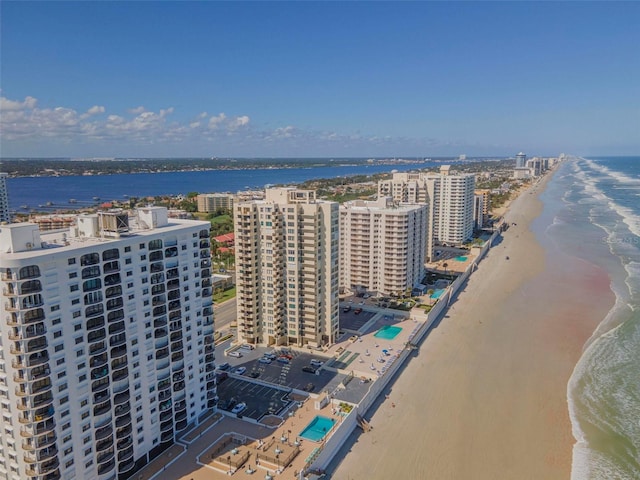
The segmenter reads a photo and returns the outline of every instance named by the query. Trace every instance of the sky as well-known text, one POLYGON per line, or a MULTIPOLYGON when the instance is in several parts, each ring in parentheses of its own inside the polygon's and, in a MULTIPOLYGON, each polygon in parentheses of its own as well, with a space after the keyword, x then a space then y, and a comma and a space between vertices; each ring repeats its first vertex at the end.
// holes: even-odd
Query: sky
POLYGON ((20 2, 3 0, 0 5, 0 157, 352 157, 511 156, 522 150, 531 155, 553 155, 562 152, 583 155, 640 155, 640 2, 59 2, 20 2))

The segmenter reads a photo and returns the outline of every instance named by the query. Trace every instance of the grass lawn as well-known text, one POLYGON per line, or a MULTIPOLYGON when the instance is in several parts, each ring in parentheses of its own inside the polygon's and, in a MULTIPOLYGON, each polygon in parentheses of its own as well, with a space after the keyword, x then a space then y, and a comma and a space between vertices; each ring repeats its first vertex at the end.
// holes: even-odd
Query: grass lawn
POLYGON ((213 298, 215 303, 221 303, 225 301, 235 297, 236 295, 236 287, 234 286, 230 288, 221 292, 215 292, 213 298))

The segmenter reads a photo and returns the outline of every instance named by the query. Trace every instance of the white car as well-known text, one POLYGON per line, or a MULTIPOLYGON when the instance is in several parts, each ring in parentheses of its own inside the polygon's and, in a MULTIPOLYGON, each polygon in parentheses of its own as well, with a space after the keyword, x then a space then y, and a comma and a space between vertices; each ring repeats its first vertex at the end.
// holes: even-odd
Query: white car
POLYGON ((312 359, 311 361, 310 359, 310 365, 315 366, 313 367, 318 367, 322 366, 324 362, 321 361, 316 359, 312 359))
POLYGON ((246 409, 246 403, 242 402, 240 403, 238 403, 231 411, 232 414, 238 414, 242 412, 242 411, 246 409))
POLYGON ((234 373, 238 375, 243 375, 246 371, 247 370, 246 367, 242 366, 235 369, 234 373))

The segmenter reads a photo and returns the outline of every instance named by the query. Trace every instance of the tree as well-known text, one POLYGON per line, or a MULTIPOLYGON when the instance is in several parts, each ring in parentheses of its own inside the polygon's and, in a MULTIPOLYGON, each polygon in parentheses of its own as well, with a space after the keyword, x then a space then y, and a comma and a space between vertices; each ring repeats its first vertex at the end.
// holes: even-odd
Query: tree
POLYGON ((445 270, 445 275, 447 275, 447 273, 448 263, 444 262, 446 263, 443 263, 443 267, 445 270))

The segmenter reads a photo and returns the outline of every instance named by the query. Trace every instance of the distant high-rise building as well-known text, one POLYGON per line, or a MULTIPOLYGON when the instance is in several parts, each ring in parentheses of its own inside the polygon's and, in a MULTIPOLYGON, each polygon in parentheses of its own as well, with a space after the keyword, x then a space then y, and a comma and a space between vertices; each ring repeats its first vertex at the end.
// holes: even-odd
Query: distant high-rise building
POLYGON ((10 220, 9 208, 8 199, 8 194, 6 181, 8 177, 8 173, 0 173, 0 222, 9 222, 10 220))
POLYGON ((526 154, 521 152, 516 155, 516 169, 523 168, 526 166, 526 154))
POLYGON ((485 219, 484 212, 484 203, 485 197, 481 194, 476 193, 474 196, 474 211, 473 215, 474 219, 474 228, 479 229, 483 227, 485 219))
POLYGON ((450 174, 450 166, 445 165, 440 168, 440 173, 429 172, 423 173, 396 173, 391 180, 381 181, 378 186, 378 196, 391 196, 396 202, 409 203, 424 203, 429 205, 426 256, 430 261, 433 257, 433 248, 435 244, 460 245, 473 236, 474 221, 473 217, 475 178, 474 174, 450 174))
POLYGON ((340 207, 340 285, 355 292, 362 290, 379 292, 387 295, 402 293, 416 285, 423 279, 426 247, 426 237, 428 213, 426 205, 394 205, 391 198, 383 197, 374 202, 358 200, 347 202, 340 207))
POLYGON ((172 444, 175 438, 216 405, 213 314, 208 221, 168 220, 166 208, 152 207, 139 209, 133 217, 122 211, 80 215, 76 225, 66 233, 56 232, 41 234, 34 223, 16 223, 0 227, 0 319, 1 354, 0 359, 0 385, 3 434, 0 438, 0 476, 13 479, 104 479, 127 478, 172 444))
POLYGON ((208 194, 199 194, 197 197, 198 212, 207 212, 205 213, 215 212, 218 210, 226 210, 230 211, 233 210, 234 196, 233 194, 219 193, 212 193, 208 194))
POLYGON ((291 188, 266 189, 265 199, 238 203, 234 205, 238 331, 238 340, 246 343, 268 345, 320 346, 334 343, 338 337, 339 227, 338 203, 317 200, 314 191, 291 188))

